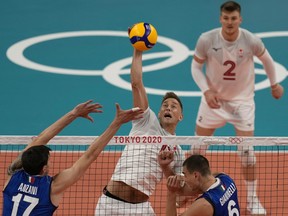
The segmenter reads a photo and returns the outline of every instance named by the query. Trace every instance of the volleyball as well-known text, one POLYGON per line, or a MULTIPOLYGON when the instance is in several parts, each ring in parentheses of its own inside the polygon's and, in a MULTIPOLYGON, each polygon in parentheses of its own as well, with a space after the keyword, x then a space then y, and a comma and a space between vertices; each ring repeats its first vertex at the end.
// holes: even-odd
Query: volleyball
POLYGON ((156 44, 158 35, 156 30, 153 25, 144 22, 140 22, 132 26, 132 27, 129 32, 129 36, 132 46, 138 50, 143 51, 151 49, 155 44, 156 44))

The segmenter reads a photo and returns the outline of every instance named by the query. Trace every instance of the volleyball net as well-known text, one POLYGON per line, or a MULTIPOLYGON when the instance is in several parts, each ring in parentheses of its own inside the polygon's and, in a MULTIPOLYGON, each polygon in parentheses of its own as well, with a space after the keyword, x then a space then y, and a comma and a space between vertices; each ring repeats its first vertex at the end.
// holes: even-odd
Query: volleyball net
MULTIPOLYGON (((241 215, 246 215, 246 196, 247 198, 246 186, 241 173, 241 163, 237 152, 238 146, 249 146, 253 148, 257 158, 258 180, 257 194, 263 205, 267 211, 267 215, 288 215, 288 207, 286 204, 288 200, 288 183, 287 179, 288 167, 288 137, 207 137, 177 136, 173 137, 151 136, 138 136, 134 137, 122 136, 115 136, 109 143, 104 150, 79 181, 66 191, 58 209, 56 210, 55 215, 94 215, 95 208, 99 197, 101 196, 103 189, 110 179, 114 171, 115 166, 123 151, 126 145, 144 145, 148 148, 155 145, 180 145, 186 158, 190 153, 191 146, 207 149, 201 153, 209 160, 212 172, 224 172, 228 174, 235 180, 238 190, 238 196, 241 209, 241 215)), ((52 150, 50 160, 49 174, 53 176, 63 169, 68 168, 78 159, 97 136, 56 136, 47 144, 52 150)), ((7 168, 10 164, 32 139, 32 136, 0 136, 0 181, 2 188, 6 179, 7 168)), ((161 182, 157 185, 155 191, 149 200, 157 215, 165 215, 166 201, 166 192, 165 177, 161 182)), ((178 210, 179 213, 189 206, 193 200, 190 200, 178 210)), ((3 197, 1 192, 0 199, 0 207, 2 209, 3 197)))

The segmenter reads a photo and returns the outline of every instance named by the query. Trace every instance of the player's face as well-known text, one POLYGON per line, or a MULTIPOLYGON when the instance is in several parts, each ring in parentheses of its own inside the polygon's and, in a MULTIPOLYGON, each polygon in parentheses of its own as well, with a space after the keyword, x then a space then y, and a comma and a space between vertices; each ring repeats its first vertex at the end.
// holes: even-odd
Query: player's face
POLYGON ((194 191, 198 191, 199 190, 198 177, 197 173, 195 172, 190 173, 187 169, 185 165, 183 168, 183 174, 185 183, 194 191))
POLYGON ((242 19, 242 18, 239 12, 237 11, 230 12, 222 11, 221 14, 220 18, 220 22, 222 25, 222 34, 223 32, 224 36, 226 35, 230 36, 233 35, 238 34, 240 23, 241 25, 242 19))
POLYGON ((158 114, 158 116, 162 125, 171 124, 176 124, 180 121, 181 121, 183 117, 182 112, 181 106, 177 100, 173 98, 168 98, 162 103, 161 108, 158 114))

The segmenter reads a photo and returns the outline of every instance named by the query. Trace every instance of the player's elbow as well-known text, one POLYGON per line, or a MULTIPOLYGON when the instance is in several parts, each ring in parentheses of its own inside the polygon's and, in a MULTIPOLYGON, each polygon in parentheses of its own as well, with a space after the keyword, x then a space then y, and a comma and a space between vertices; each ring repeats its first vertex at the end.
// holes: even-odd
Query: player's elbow
POLYGON ((143 85, 142 81, 134 80, 132 80, 131 83, 132 90, 135 91, 140 90, 143 86, 143 85))

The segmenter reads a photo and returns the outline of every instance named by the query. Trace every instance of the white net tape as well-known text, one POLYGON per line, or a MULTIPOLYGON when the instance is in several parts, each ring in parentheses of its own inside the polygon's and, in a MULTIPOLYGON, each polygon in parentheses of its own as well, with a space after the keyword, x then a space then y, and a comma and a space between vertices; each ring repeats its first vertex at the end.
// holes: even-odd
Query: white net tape
MULTIPOLYGON (((267 146, 276 145, 288 145, 288 137, 237 137, 215 136, 212 137, 208 136, 152 136, 114 136, 109 143, 109 145, 114 145, 137 144, 149 144, 156 145, 154 144, 167 145, 200 145, 204 144, 208 145, 213 144, 230 145, 247 144, 255 146, 263 145, 267 146)), ((69 144, 86 145, 91 143, 98 136, 57 136, 50 140, 49 144, 69 144)), ((34 136, 18 136, 10 135, 8 136, 0 136, 0 144, 25 144, 30 143, 34 136)))

